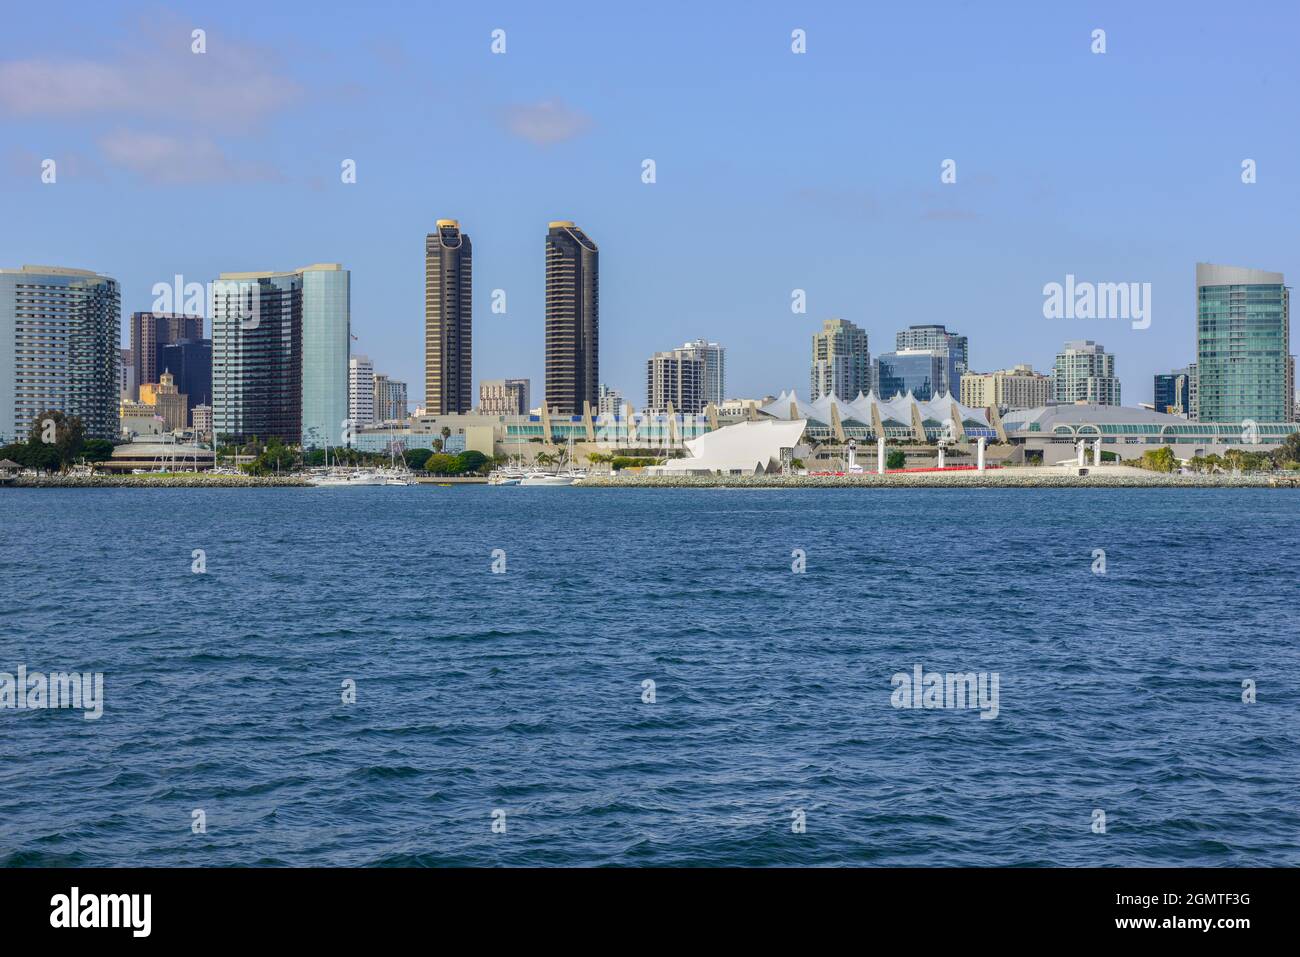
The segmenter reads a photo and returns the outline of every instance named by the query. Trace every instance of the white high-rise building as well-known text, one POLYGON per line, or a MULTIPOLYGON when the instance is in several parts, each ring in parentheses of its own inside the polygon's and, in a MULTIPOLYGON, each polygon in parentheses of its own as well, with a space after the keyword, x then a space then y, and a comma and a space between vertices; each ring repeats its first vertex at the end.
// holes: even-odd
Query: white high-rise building
POLYGON ((1121 405, 1120 381, 1114 375, 1114 356, 1106 352, 1102 346, 1092 340, 1078 340, 1065 343, 1063 350, 1056 357, 1053 376, 1055 401, 1066 403, 1100 405, 1121 405))
POLYGON ((349 417, 355 428, 364 428, 375 424, 374 366, 372 361, 367 356, 357 355, 349 358, 348 393, 348 407, 349 417))
POLYGON ((622 392, 602 383, 599 388, 598 400, 598 415, 622 415, 624 400, 622 392))

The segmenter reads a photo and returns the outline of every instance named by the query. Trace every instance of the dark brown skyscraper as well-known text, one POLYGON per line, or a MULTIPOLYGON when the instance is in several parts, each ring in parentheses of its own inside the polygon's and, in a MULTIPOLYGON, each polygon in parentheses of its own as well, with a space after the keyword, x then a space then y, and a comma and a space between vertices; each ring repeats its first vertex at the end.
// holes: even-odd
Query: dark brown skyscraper
POLYGON ((468 413, 472 411, 472 249, 470 238, 462 233, 457 220, 444 219, 436 221, 436 231, 426 236, 426 295, 425 406, 428 414, 468 413))
POLYGON ((131 315, 130 330, 131 348, 135 374, 132 399, 138 399, 139 385, 159 382, 159 375, 164 371, 158 363, 161 348, 165 345, 187 339, 201 339, 203 335, 203 317, 169 313, 137 312, 131 315))
POLYGON ((589 402, 593 412, 598 408, 599 370, 598 354, 599 326, 598 251, 594 242, 571 221, 550 222, 546 243, 546 313, 545 326, 546 372, 544 398, 547 408, 562 414, 582 414, 585 402, 589 402))

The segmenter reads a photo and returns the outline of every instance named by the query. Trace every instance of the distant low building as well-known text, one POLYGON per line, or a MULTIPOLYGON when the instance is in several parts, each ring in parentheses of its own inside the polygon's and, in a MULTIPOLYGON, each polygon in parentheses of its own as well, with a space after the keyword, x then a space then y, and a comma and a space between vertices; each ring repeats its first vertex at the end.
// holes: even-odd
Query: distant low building
POLYGON ((960 401, 965 405, 979 408, 996 407, 1001 410, 1033 408, 1049 404, 1052 397, 1052 382, 1048 376, 1034 372, 1030 365, 1021 364, 1008 369, 990 373, 964 373, 960 380, 960 401))
POLYGON ((530 402, 530 379, 497 379, 480 381, 478 413, 488 415, 521 415, 527 413, 530 402))

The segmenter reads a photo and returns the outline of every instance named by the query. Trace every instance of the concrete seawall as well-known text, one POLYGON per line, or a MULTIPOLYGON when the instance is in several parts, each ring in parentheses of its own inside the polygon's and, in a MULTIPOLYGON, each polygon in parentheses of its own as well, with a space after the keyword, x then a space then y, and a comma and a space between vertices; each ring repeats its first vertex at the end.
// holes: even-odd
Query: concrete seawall
POLYGON ((269 487, 309 487, 309 482, 297 476, 274 476, 262 477, 238 475, 214 475, 206 473, 168 475, 76 475, 20 476, 1 484, 0 488, 185 488, 206 487, 229 488, 269 487))
POLYGON ((1294 480, 1266 475, 1184 475, 1149 472, 1131 468, 1104 466, 1081 475, 1059 469, 1034 468, 949 472, 867 474, 851 476, 744 475, 736 476, 685 475, 681 476, 651 476, 643 475, 589 476, 578 487, 627 488, 635 487, 692 488, 1070 488, 1232 488, 1299 487, 1294 480))

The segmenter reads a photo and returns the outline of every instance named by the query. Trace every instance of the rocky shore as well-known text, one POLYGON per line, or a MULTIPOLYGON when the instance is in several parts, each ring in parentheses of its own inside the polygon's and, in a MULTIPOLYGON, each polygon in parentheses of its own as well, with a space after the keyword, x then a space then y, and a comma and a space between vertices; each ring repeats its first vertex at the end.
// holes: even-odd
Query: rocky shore
POLYGON ((240 488, 255 487, 307 487, 310 483, 298 476, 276 476, 260 477, 243 475, 199 473, 154 474, 120 474, 19 476, 0 484, 0 488, 140 488, 184 488, 207 487, 240 488))
POLYGON ((587 477, 579 487, 752 488, 1153 488, 1229 488, 1300 487, 1295 480, 1265 475, 1186 475, 1159 473, 1121 467, 1109 469, 1103 466, 1084 475, 1058 469, 1030 468, 1011 468, 986 471, 923 472, 871 473, 853 476, 744 475, 730 476, 685 475, 681 476, 652 476, 625 473, 587 477))

